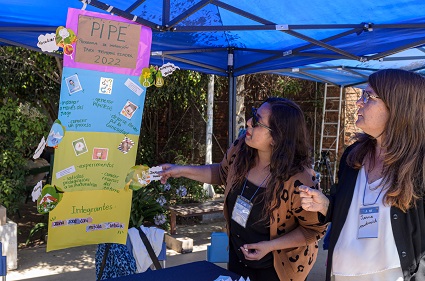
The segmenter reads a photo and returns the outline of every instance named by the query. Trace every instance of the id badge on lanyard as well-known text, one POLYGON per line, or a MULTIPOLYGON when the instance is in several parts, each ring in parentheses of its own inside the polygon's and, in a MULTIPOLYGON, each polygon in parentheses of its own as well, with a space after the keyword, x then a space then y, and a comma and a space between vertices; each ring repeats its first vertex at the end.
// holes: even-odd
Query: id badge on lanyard
POLYGON ((240 225, 245 228, 251 211, 253 206, 253 204, 247 199, 241 195, 238 195, 235 205, 232 212, 232 219, 240 225))
POLYGON ((379 221, 379 209, 378 205, 373 207, 364 207, 360 208, 359 214, 358 225, 358 236, 357 234, 358 239, 367 238, 378 238, 378 233, 379 227, 378 229, 379 221))

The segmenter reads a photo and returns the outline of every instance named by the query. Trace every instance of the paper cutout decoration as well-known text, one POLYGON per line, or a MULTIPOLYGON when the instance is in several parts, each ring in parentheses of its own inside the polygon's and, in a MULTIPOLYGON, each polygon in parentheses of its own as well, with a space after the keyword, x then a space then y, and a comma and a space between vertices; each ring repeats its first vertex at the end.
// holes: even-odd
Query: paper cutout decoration
POLYGON ((54 33, 50 33, 43 35, 39 35, 38 40, 37 46, 44 52, 54 52, 58 50, 60 48, 59 47, 56 43, 56 34, 54 33))
POLYGON ((150 182, 154 181, 162 179, 160 178, 162 177, 158 175, 158 172, 162 171, 162 167, 161 166, 157 166, 150 168, 148 166, 144 165, 137 165, 132 167, 127 175, 125 182, 126 182, 125 189, 131 189, 135 191, 138 190, 143 187, 147 186, 150 182))
POLYGON ((59 121, 57 118, 53 124, 48 136, 47 141, 47 146, 57 148, 65 134, 65 127, 61 125, 60 119, 59 121))
POLYGON ((63 48, 64 54, 72 57, 73 51, 74 53, 74 47, 71 45, 77 41, 77 37, 72 29, 68 29, 62 26, 59 26, 56 31, 56 45, 63 48))
POLYGON ((42 180, 40 180, 33 189, 31 196, 32 194, 32 201, 35 202, 40 196, 42 192, 42 180))
POLYGON ((163 77, 165 77, 172 74, 176 69, 181 69, 177 66, 176 66, 172 63, 167 63, 163 65, 159 68, 159 69, 163 77))
POLYGON ((43 136, 35 152, 34 151, 33 159, 38 159, 41 155, 44 150, 44 149, 46 145, 46 141, 44 137, 45 136, 43 136))
POLYGON ((148 68, 144 68, 142 69, 142 73, 139 78, 139 80, 140 84, 146 88, 150 87, 150 86, 154 85, 157 87, 162 87, 164 84, 164 79, 163 81, 161 70, 160 72, 157 66, 152 66, 152 65, 148 68))
POLYGON ((42 214, 45 214, 49 212, 54 209, 61 200, 64 192, 56 186, 52 186, 48 184, 46 184, 42 190, 41 195, 38 199, 37 202, 37 211, 42 214))

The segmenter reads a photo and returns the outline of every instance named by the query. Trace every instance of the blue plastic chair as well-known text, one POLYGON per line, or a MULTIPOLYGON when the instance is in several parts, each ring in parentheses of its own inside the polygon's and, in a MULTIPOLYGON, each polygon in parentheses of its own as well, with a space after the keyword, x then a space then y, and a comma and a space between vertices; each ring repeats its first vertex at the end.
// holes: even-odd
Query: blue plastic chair
POLYGON ((2 277, 2 280, 6 280, 7 270, 7 257, 2 255, 2 244, 0 241, 0 277, 2 277))
POLYGON ((163 242, 160 254, 158 256, 158 260, 162 263, 162 267, 165 268, 166 266, 165 261, 166 263, 166 244, 167 243, 163 242))
POLYGON ((229 259, 229 253, 228 248, 229 242, 227 234, 223 232, 213 232, 211 235, 211 245, 207 245, 207 261, 214 263, 228 263, 229 259))

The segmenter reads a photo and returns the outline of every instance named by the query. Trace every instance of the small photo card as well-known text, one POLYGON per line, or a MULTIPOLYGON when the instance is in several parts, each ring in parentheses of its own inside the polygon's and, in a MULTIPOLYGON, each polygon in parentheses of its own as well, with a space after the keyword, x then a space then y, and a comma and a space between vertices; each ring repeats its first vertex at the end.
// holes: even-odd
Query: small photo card
POLYGON ((96 147, 93 149, 92 160, 104 160, 104 161, 108 159, 108 148, 98 148, 96 147))
POLYGON ((134 145, 135 144, 134 141, 133 141, 127 137, 126 136, 120 144, 119 144, 118 148, 122 153, 127 154, 129 151, 134 145))
POLYGON ((108 94, 108 95, 112 94, 113 79, 112 78, 108 78, 102 77, 100 78, 99 93, 102 94, 108 94))
POLYGON ((78 156, 87 152, 88 152, 88 149, 85 142, 84 138, 80 138, 72 142, 72 143, 76 156, 78 156))
POLYGON ((81 85, 77 74, 75 74, 69 77, 65 78, 66 84, 68 88, 69 94, 71 95, 77 92, 82 90, 82 86, 81 85))
POLYGON ((124 106, 121 111, 121 115, 125 116, 126 118, 131 119, 135 112, 138 108, 139 107, 130 101, 127 101, 125 105, 124 106))

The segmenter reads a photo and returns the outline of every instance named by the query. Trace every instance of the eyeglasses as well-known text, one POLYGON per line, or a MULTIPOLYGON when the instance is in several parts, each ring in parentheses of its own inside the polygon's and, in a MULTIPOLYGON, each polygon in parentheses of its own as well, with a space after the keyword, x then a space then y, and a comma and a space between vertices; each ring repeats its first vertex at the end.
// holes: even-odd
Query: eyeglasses
POLYGON ((252 126, 253 128, 257 127, 257 125, 261 126, 261 127, 265 128, 270 131, 271 131, 273 130, 269 127, 263 124, 258 121, 257 110, 256 108, 252 107, 252 126))
POLYGON ((366 104, 371 97, 374 98, 378 98, 379 100, 379 96, 378 96, 374 94, 370 91, 363 90, 362 93, 362 94, 361 98, 364 104, 366 104))

